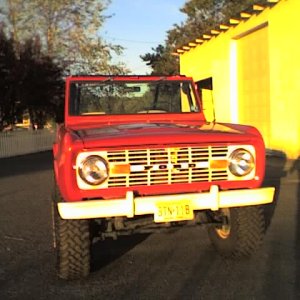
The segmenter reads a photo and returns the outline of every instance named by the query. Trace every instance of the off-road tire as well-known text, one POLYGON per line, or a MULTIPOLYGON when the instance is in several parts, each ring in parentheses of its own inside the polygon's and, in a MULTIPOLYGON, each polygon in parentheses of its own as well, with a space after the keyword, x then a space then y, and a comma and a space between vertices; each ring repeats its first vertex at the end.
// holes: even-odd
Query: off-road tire
POLYGON ((54 236, 54 243, 56 252, 57 264, 56 264, 58 276, 63 279, 71 280, 86 277, 90 272, 90 268, 91 244, 89 222, 88 220, 65 220, 60 217, 57 208, 57 203, 62 199, 56 186, 53 195, 53 214, 54 236))
POLYGON ((208 228, 208 234, 212 243, 216 249, 222 256, 230 258, 251 256, 254 252, 258 250, 262 244, 265 230, 265 223, 262 208, 258 206, 250 206, 252 207, 234 208, 226 209, 229 211, 228 226, 229 226, 227 231, 225 230, 224 234, 220 233, 220 226, 216 225, 210 225, 208 228))

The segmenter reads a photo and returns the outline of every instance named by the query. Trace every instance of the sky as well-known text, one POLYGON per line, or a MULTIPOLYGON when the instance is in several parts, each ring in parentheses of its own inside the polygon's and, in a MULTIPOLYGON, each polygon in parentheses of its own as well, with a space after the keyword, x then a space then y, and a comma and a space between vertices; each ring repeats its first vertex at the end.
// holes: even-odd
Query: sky
POLYGON ((151 72, 151 68, 147 67, 145 63, 141 60, 140 56, 152 51, 151 48, 155 48, 160 44, 164 44, 166 37, 166 32, 173 27, 174 24, 179 24, 185 19, 185 15, 178 10, 184 5, 186 0, 113 0, 104 14, 107 15, 112 15, 112 17, 107 19, 100 33, 101 37, 108 42, 120 45, 125 48, 122 55, 114 59, 123 62, 132 72, 132 74, 146 74, 151 72))

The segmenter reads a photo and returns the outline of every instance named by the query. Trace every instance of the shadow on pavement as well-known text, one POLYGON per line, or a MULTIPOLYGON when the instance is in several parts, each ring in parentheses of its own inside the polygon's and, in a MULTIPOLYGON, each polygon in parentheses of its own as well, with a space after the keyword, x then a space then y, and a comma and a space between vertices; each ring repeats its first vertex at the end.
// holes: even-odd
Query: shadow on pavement
POLYGON ((110 239, 106 239, 103 241, 98 241, 94 244, 92 246, 91 264, 91 268, 92 272, 95 272, 114 261, 125 254, 139 244, 145 240, 150 234, 136 234, 129 236, 121 236, 116 240, 110 239))
POLYGON ((295 294, 299 299, 300 295, 300 216, 300 165, 300 155, 294 162, 289 170, 288 169, 289 173, 293 173, 296 172, 297 174, 297 179, 298 183, 297 188, 297 210, 296 214, 297 222, 295 245, 294 244, 295 250, 296 269, 295 280, 295 285, 296 289, 295 294))
POLYGON ((279 195, 281 186, 281 179, 287 176, 287 172, 285 171, 285 167, 287 160, 286 154, 280 151, 272 151, 272 155, 268 156, 267 155, 266 164, 265 178, 262 186, 269 187, 275 187, 275 194, 274 199, 272 204, 263 205, 265 218, 265 222, 266 230, 268 229, 270 225, 279 199, 279 195))
POLYGON ((3 177, 22 175, 29 173, 40 171, 48 170, 52 169, 52 163, 53 159, 52 155, 52 151, 47 151, 43 152, 25 155, 0 159, 0 178, 3 177))

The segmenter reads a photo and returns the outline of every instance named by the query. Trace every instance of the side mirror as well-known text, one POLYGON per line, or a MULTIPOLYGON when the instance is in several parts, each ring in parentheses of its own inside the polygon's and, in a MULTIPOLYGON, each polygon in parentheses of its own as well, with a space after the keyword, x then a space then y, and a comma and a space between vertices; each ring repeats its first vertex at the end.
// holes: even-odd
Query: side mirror
POLYGON ((203 111, 207 122, 215 122, 215 114, 213 96, 213 91, 208 89, 201 89, 201 95, 203 111))

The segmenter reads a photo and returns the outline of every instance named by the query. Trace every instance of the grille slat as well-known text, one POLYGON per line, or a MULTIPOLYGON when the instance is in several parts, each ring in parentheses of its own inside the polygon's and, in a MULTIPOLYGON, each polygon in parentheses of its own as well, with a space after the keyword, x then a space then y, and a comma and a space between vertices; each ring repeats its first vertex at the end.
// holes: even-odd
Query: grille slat
POLYGON ((107 151, 107 158, 110 165, 117 164, 127 163, 134 167, 129 174, 123 175, 111 175, 108 181, 108 187, 125 187, 143 185, 154 185, 179 183, 208 182, 224 180, 228 180, 227 168, 221 169, 212 169, 209 167, 212 160, 227 160, 227 156, 228 150, 226 146, 222 147, 182 147, 161 149, 163 148, 153 149, 107 151))

